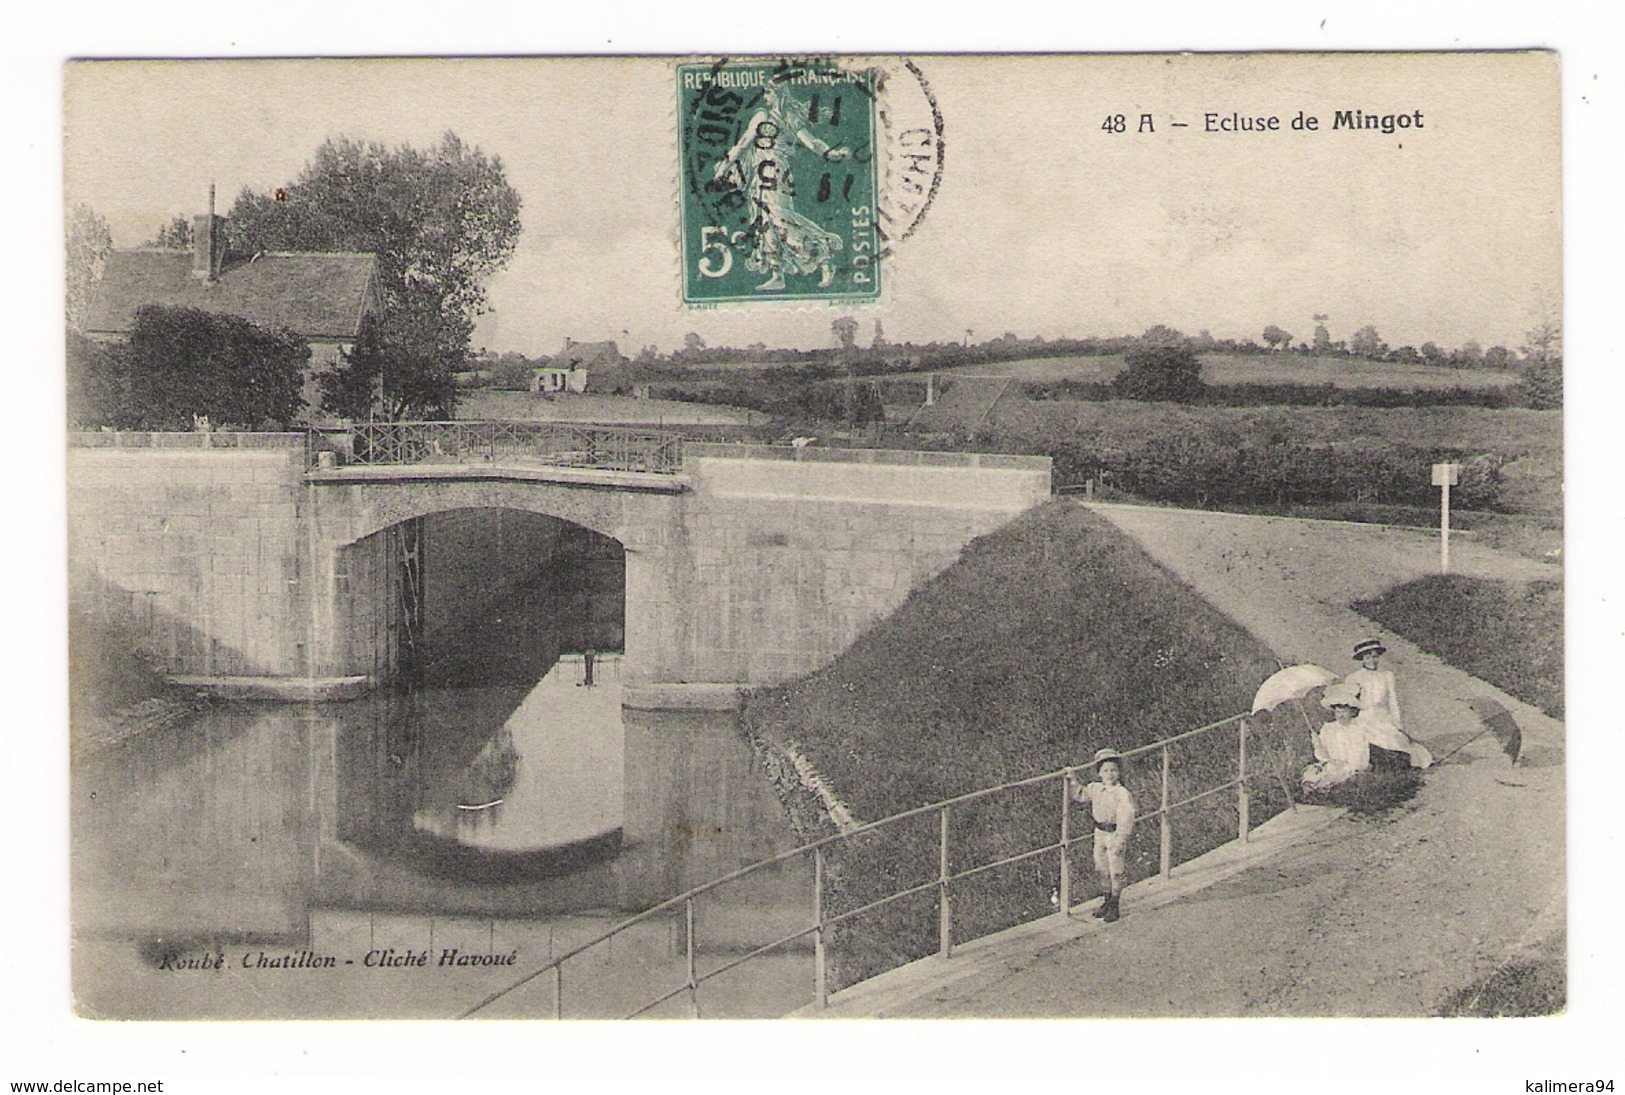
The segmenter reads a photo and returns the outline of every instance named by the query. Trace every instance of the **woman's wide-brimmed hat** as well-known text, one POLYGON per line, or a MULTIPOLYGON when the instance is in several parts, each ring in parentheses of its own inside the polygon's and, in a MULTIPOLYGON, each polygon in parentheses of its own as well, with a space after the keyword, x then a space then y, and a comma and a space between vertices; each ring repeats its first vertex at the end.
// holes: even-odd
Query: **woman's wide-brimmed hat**
POLYGON ((1358 707, 1359 690, 1355 685, 1340 682, 1329 686, 1325 690, 1321 699, 1322 706, 1329 709, 1338 706, 1358 707))
POLYGON ((1093 763, 1097 765, 1101 764, 1108 760, 1122 761, 1122 755, 1115 749, 1108 747, 1099 750, 1094 754, 1093 763))
POLYGON ((1387 653, 1387 648, 1377 639, 1368 639, 1359 643, 1354 647, 1353 656, 1354 660, 1361 660, 1368 654, 1381 655, 1387 653))

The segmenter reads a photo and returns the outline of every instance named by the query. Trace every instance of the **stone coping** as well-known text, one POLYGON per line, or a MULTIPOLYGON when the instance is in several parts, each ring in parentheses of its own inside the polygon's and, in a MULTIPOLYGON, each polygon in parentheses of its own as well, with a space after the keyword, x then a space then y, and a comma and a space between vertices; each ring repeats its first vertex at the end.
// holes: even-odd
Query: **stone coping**
POLYGON ((1043 456, 910 450, 858 449, 750 445, 687 441, 684 445, 685 459, 747 459, 826 463, 871 464, 898 466, 997 469, 1051 472, 1052 458, 1043 456))
POLYGON ((699 711, 733 711, 739 709, 744 692, 752 685, 732 683, 707 683, 658 682, 641 685, 622 685, 622 706, 638 710, 699 711))
POLYGON ((205 431, 171 432, 147 431, 81 431, 67 433, 67 447, 72 448, 167 449, 304 449, 306 436, 303 432, 264 433, 205 431))
POLYGON ((331 468, 317 468, 306 472, 306 482, 325 484, 454 481, 510 481, 541 482, 580 487, 608 487, 626 491, 677 494, 691 490, 691 484, 685 476, 675 474, 582 468, 545 464, 499 464, 482 462, 477 464, 346 465, 331 468))
POLYGON ((177 675, 165 678, 168 684, 226 699, 247 699, 289 702, 321 702, 347 700, 360 697, 372 689, 375 682, 369 675, 338 677, 283 677, 177 675))

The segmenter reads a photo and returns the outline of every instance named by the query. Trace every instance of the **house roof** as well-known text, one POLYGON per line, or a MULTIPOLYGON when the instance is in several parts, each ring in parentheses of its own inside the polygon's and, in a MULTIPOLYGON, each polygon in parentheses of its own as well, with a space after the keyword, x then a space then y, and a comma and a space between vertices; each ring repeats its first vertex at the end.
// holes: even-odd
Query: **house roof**
POLYGON ((218 278, 207 281, 192 277, 193 252, 182 250, 132 250, 111 252, 85 326, 88 333, 123 334, 132 330, 137 310, 148 305, 183 307, 239 316, 263 327, 288 327, 309 341, 355 339, 361 319, 370 302, 376 261, 374 255, 357 253, 263 253, 251 259, 227 260, 218 278))
POLYGON ((579 342, 567 338, 561 351, 556 355, 551 363, 552 368, 568 368, 573 364, 587 366, 617 364, 624 360, 615 341, 579 342))

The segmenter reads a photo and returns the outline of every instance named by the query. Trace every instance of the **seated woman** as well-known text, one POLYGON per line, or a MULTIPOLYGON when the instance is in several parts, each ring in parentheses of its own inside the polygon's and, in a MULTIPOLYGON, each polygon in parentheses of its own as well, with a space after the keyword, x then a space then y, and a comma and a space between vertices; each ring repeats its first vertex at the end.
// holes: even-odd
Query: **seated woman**
POLYGON ((1361 641, 1354 649, 1354 657, 1363 667, 1345 677, 1343 683, 1355 687, 1359 714, 1356 724, 1374 746, 1409 755, 1411 768, 1427 768, 1433 761, 1430 751, 1404 733, 1393 672, 1378 669, 1381 655, 1388 651, 1377 639, 1361 641))
POLYGON ((1331 710, 1334 720, 1312 734, 1316 762, 1304 769, 1301 779, 1305 791, 1325 791, 1344 782, 1370 767, 1369 743, 1365 733, 1357 727, 1357 691, 1344 682, 1327 687, 1321 702, 1323 706, 1331 710))

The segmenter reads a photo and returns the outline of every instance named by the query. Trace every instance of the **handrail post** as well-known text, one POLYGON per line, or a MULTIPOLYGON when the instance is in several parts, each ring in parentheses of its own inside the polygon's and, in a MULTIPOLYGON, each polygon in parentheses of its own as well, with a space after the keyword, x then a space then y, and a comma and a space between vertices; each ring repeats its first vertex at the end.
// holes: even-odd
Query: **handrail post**
POLYGON ((1239 722, 1239 755, 1238 800, 1239 841, 1246 844, 1249 840, 1249 795, 1247 789, 1247 721, 1243 717, 1239 722))
POLYGON ((1159 821, 1160 836, 1159 867, 1161 877, 1165 880, 1169 879, 1171 872, 1171 833, 1169 811, 1170 755, 1168 747, 1164 745, 1161 750, 1161 783, 1159 821))
POLYGON ((826 930, 823 908, 823 882, 825 865, 823 849, 821 845, 814 849, 814 885, 813 916, 817 928, 814 936, 815 952, 815 997, 820 1008, 828 1008, 826 930))
POLYGON ((563 1019, 562 996, 562 962, 554 966, 554 1019, 559 1021, 563 1019))
POLYGON ((687 984, 690 1018, 700 1018, 697 992, 695 952, 695 933, 694 902, 692 897, 685 901, 687 984))
POLYGON ((1071 768, 1067 770, 1061 782, 1062 795, 1061 814, 1061 857, 1058 896, 1059 911, 1063 917, 1069 915, 1071 904, 1070 834, 1071 814, 1071 768))
POLYGON ((950 807, 943 805, 939 811, 940 823, 939 846, 939 955, 944 958, 951 958, 953 930, 949 883, 949 853, 950 807))

